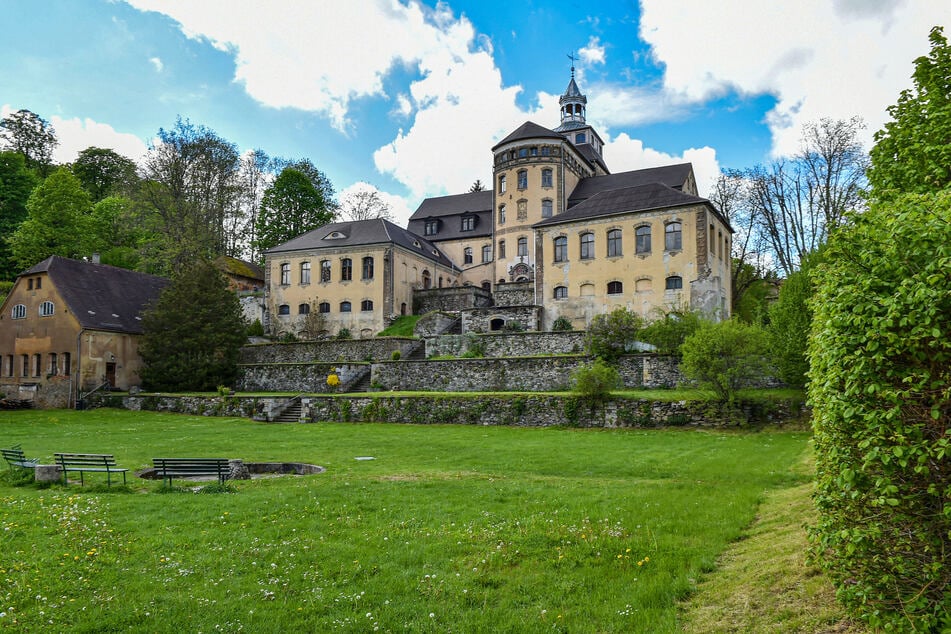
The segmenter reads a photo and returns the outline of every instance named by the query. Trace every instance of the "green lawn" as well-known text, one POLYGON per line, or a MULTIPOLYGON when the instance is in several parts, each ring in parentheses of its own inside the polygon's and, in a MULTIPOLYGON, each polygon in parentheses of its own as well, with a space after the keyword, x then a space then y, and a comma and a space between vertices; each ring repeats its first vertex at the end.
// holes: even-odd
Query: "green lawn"
POLYGON ((351 424, 269 425, 237 419, 98 410, 0 413, 0 445, 21 443, 28 456, 50 461, 56 451, 114 453, 121 467, 147 467, 151 457, 235 457, 249 461, 309 462, 327 467, 326 473, 306 477, 285 476, 236 483, 234 494, 161 494, 158 483, 131 477, 128 492, 105 491, 95 486, 39 489, 0 482, 0 627, 32 631, 235 632, 341 631, 480 632, 678 632, 678 602, 692 593, 703 574, 714 569, 719 555, 750 526, 765 495, 808 482, 800 463, 808 451, 807 433, 656 430, 527 429, 502 427, 351 424))

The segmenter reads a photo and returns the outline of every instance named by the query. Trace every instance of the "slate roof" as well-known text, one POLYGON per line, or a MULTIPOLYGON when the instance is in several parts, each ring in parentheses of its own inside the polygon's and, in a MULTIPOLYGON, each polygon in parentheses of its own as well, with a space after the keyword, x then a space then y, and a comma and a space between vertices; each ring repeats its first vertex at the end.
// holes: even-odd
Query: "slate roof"
POLYGON ((567 222, 635 212, 639 212, 695 205, 706 205, 714 209, 708 200, 681 192, 662 183, 655 182, 646 184, 609 190, 600 192, 560 214, 535 224, 534 227, 543 227, 567 222))
POLYGON ((492 149, 493 153, 499 147, 507 143, 524 139, 541 138, 549 138, 553 139, 564 140, 562 135, 554 131, 529 121, 527 121, 520 126, 514 131, 497 143, 492 149))
POLYGON ((20 277, 45 272, 82 328, 139 334, 143 332, 140 316, 149 303, 157 299, 163 288, 169 283, 168 279, 106 265, 75 260, 58 256, 51 256, 23 273, 20 277))
POLYGON ((468 238, 483 238, 492 234, 492 216, 493 192, 489 190, 456 195, 425 199, 409 219, 408 230, 419 235, 425 235, 425 224, 428 219, 437 219, 439 223, 438 234, 426 236, 429 239, 437 241, 468 238), (461 231, 461 221, 462 217, 473 213, 476 217, 474 229, 470 231, 461 231))
POLYGON ((692 163, 682 163, 673 165, 643 169, 585 178, 581 180, 569 196, 567 205, 569 210, 579 203, 601 192, 616 189, 633 187, 650 183, 660 183, 676 190, 680 190, 692 171, 692 163))
POLYGON ((450 268, 457 268, 434 244, 424 238, 383 219, 330 223, 296 237, 267 251, 266 254, 273 254, 322 248, 333 248, 363 246, 391 243, 402 247, 409 251, 415 252, 437 263, 450 268))

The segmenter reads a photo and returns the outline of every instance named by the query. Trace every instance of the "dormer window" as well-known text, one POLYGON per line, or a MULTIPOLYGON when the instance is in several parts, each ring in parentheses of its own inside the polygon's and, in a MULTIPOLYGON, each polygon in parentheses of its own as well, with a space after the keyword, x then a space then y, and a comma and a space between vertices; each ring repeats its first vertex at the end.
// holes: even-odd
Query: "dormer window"
POLYGON ((332 240, 347 238, 345 234, 339 231, 333 231, 323 239, 332 240))
POLYGON ((426 220, 424 228, 424 235, 435 235, 438 231, 439 220, 426 220))
POLYGON ((470 231, 474 230, 475 226, 475 216, 470 215, 468 216, 463 216, 461 220, 461 231, 470 231))

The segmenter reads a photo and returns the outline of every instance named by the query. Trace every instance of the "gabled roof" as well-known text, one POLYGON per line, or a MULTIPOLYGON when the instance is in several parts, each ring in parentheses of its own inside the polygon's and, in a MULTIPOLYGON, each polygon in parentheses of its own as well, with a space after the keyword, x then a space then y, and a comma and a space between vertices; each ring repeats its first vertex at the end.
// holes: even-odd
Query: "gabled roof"
POLYGON ((610 190, 597 193, 586 200, 558 215, 535 224, 535 227, 555 225, 567 222, 622 214, 696 205, 706 205, 714 209, 707 199, 683 193, 664 184, 655 182, 636 186, 610 190))
POLYGON ((529 121, 527 121, 491 148, 493 152, 499 147, 507 143, 526 139, 545 138, 564 140, 562 135, 554 131, 529 121))
POLYGON ((614 189, 633 187, 650 183, 660 183, 674 189, 680 190, 692 172, 692 163, 687 163, 678 164, 630 171, 585 178, 581 180, 569 196, 568 205, 569 209, 586 199, 591 197, 598 193, 614 189))
POLYGON ((168 279, 106 265, 75 260, 58 256, 51 256, 23 273, 20 277, 42 273, 46 274, 75 317, 83 328, 139 334, 143 331, 140 316, 150 302, 155 301, 168 283, 168 279))
POLYGON ((428 218, 433 218, 470 212, 491 211, 493 202, 493 190, 485 190, 462 194, 430 198, 425 199, 411 216, 410 221, 428 218))
POLYGON ((296 237, 267 251, 266 255, 323 248, 332 248, 366 246, 389 243, 397 245, 449 268, 456 268, 440 249, 427 240, 384 219, 373 219, 369 220, 330 223, 296 237))

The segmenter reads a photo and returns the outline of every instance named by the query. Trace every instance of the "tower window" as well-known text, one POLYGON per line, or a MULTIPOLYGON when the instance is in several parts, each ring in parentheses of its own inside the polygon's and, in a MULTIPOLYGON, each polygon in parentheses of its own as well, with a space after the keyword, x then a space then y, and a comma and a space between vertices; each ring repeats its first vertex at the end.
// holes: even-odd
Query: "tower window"
POLYGON ((506 177, 504 174, 499 176, 499 193, 505 193, 506 191, 506 177))
POLYGON ((498 214, 499 220, 499 225, 504 225, 506 221, 506 205, 502 204, 499 208, 498 214))
POLYGON ((498 244, 498 249, 499 257, 501 258, 505 258, 505 240, 500 240, 498 244))
POLYGON ((519 237, 517 241, 517 256, 528 256, 527 241, 527 237, 519 237))
POLYGON ((586 141, 586 136, 584 132, 576 134, 575 141, 578 144, 587 142, 586 141))
POLYGON ((553 204, 551 199, 543 199, 542 202, 542 218, 551 218, 553 209, 553 204))
POLYGON ((541 177, 543 187, 553 187, 553 171, 547 168, 542 170, 541 177))
POLYGON ((519 190, 527 189, 527 170, 519 170, 517 174, 517 186, 519 190))

